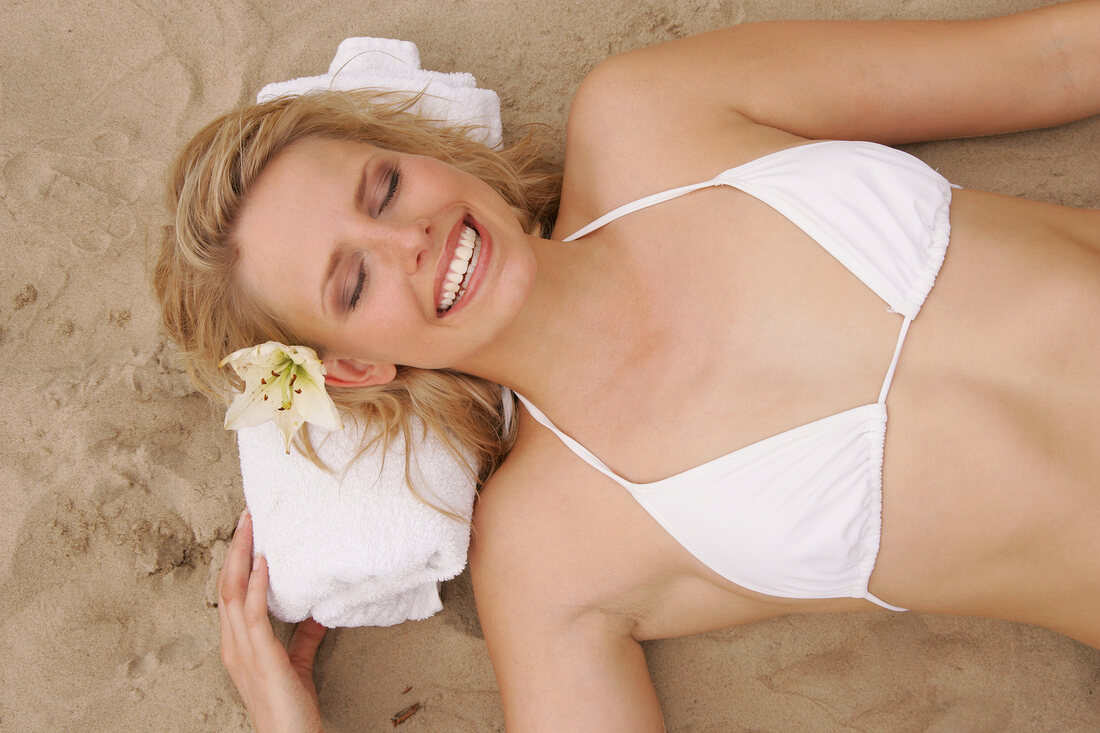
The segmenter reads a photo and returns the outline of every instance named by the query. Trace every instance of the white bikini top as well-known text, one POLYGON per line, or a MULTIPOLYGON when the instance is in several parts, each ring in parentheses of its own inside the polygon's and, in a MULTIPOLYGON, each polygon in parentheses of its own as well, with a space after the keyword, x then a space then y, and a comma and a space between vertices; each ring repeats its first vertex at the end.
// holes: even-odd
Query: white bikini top
POLYGON ((584 461, 625 488, 681 545, 712 569, 737 585, 768 595, 800 599, 860 597, 892 610, 904 611, 877 598, 867 589, 880 545, 883 453, 887 415, 885 402, 908 328, 920 309, 940 269, 948 245, 951 184, 918 159, 892 148, 866 142, 822 141, 781 150, 723 172, 711 180, 648 196, 611 211, 565 240, 575 240, 629 213, 711 186, 729 185, 749 194, 780 212, 828 251, 904 319, 878 400, 789 430, 660 481, 638 485, 621 478, 583 446, 559 430, 539 409, 517 394, 530 413, 584 461))

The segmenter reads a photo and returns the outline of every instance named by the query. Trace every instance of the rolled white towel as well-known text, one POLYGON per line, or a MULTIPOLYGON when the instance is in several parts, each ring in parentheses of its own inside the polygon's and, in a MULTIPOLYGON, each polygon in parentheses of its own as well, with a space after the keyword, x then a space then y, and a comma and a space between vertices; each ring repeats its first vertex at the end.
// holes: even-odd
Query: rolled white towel
POLYGON ((420 69, 419 49, 412 42, 378 38, 352 37, 341 42, 326 74, 267 84, 257 95, 257 101, 261 102, 280 96, 323 90, 352 90, 365 88, 408 94, 424 93, 412 110, 427 118, 448 125, 470 125, 476 127, 471 137, 495 148, 499 147, 502 139, 499 97, 493 90, 476 88, 476 78, 465 72, 444 73, 420 69))
POLYGON ((269 611, 281 620, 295 622, 310 616, 326 626, 392 625, 410 619, 425 619, 440 610, 439 582, 455 577, 465 566, 476 483, 437 438, 429 436, 415 442, 411 468, 414 484, 425 499, 462 517, 454 520, 411 495, 405 480, 405 447, 401 438, 391 442, 388 451, 370 450, 341 472, 360 445, 363 427, 360 421, 344 415, 345 430, 325 434, 324 430, 311 428, 319 456, 337 472, 327 474, 299 453, 285 454, 281 436, 273 423, 237 430, 245 497, 253 519, 255 552, 266 555, 270 572, 269 611))

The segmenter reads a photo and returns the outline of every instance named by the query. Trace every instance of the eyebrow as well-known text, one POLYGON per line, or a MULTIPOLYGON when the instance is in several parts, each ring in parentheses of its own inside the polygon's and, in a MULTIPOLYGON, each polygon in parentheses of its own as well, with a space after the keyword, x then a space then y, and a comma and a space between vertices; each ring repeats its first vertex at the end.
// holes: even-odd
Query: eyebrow
POLYGON ((361 208, 364 204, 366 194, 367 180, 368 177, 367 172, 369 162, 364 165, 362 169, 358 186, 356 190, 354 202, 357 209, 361 208))

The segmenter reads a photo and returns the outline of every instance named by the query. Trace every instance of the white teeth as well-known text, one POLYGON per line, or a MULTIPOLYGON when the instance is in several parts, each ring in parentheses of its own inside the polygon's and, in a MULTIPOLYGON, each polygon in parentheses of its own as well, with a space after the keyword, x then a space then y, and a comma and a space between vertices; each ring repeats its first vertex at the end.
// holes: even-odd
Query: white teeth
POLYGON ((463 295, 476 266, 479 257, 481 241, 480 236, 472 227, 465 226, 459 238, 459 242, 445 278, 440 299, 436 309, 443 313, 450 309, 463 295))

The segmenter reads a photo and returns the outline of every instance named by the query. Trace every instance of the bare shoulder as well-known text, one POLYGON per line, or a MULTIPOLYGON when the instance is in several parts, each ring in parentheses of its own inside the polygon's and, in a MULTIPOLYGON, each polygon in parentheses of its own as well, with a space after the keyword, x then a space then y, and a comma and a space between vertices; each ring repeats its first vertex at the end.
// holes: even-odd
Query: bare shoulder
POLYGON ((679 571, 669 557, 666 536, 625 490, 578 459, 557 438, 521 410, 519 435, 511 454, 484 487, 475 510, 470 559, 480 609, 483 602, 518 611, 537 606, 545 624, 565 624, 586 614, 632 619, 647 611, 647 591, 679 571))
POLYGON ((511 597, 524 596, 523 604, 538 600, 544 609, 561 605, 573 609, 597 605, 600 599, 587 595, 598 579, 600 563, 593 562, 591 553, 610 540, 600 526, 600 497, 607 489, 604 479, 579 461, 548 432, 534 428, 524 415, 516 444, 506 461, 485 484, 475 509, 470 567, 489 586, 500 582, 512 588, 511 597))
POLYGON ((701 180, 725 169, 804 140, 800 137, 754 122, 719 100, 670 75, 656 73, 662 59, 645 49, 608 58, 588 73, 573 99, 568 120, 563 190, 558 233, 563 236, 618 205, 653 192, 701 180))

